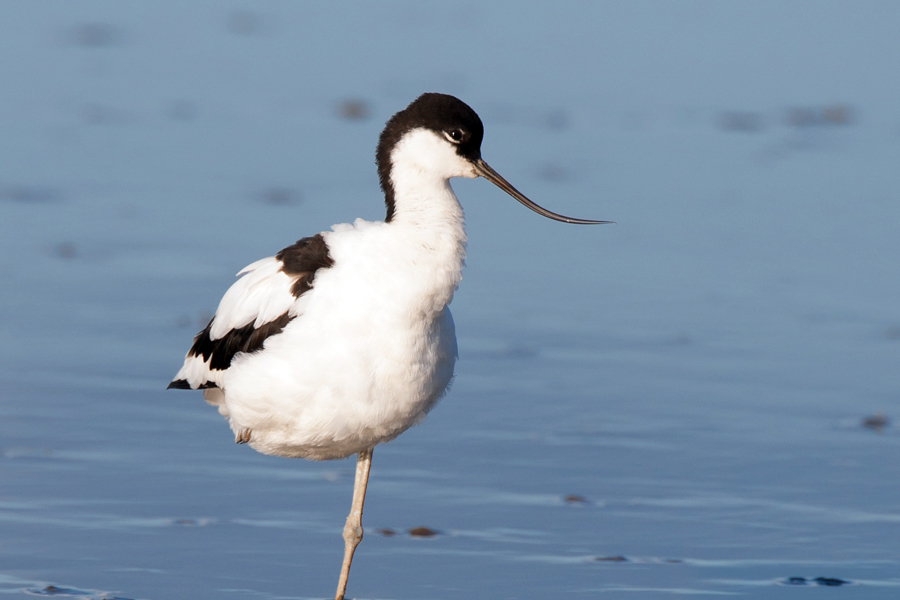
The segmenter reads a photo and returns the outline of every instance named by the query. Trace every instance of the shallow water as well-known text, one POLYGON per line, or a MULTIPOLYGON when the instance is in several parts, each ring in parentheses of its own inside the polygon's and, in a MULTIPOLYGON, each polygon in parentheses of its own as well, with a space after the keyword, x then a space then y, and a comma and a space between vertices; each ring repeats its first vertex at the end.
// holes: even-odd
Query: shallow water
POLYGON ((216 412, 191 393, 163 391, 189 344, 240 267, 336 222, 382 215, 371 153, 383 121, 423 90, 457 94, 479 111, 486 125, 484 157, 533 200, 562 214, 618 221, 602 228, 568 227, 536 217, 484 181, 453 182, 467 212, 470 243, 465 280, 452 305, 461 345, 454 388, 425 423, 375 451, 361 542, 347 597, 379 599, 729 596, 794 599, 807 588, 857 599, 900 596, 900 436, 897 432, 900 334, 900 123, 896 31, 900 10, 892 4, 829 5, 601 3, 520 9, 509 5, 272 3, 258 9, 231 3, 185 2, 142 6, 96 1, 39 8, 28 3, 0 5, 0 593, 5 598, 327 598, 336 583, 353 474, 353 461, 316 463, 266 457, 237 445, 216 412), (440 532, 431 538, 408 535, 420 525, 440 532))

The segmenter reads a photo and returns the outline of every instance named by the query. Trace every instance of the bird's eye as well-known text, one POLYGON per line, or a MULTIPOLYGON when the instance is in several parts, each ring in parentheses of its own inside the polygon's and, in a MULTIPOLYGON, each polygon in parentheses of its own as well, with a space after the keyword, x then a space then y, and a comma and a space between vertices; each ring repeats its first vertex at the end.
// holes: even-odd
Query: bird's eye
POLYGON ((458 144, 465 140, 467 136, 465 132, 461 129, 456 128, 444 131, 444 134, 448 141, 454 144, 458 144))

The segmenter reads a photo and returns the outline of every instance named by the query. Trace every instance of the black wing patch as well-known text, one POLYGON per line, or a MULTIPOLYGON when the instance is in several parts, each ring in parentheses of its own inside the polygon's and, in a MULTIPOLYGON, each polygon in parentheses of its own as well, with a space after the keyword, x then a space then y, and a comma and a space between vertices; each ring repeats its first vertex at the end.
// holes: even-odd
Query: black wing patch
POLYGON ((276 259, 282 261, 282 271, 291 276, 295 276, 299 279, 291 286, 291 292, 294 297, 298 298, 312 287, 312 283, 317 270, 333 266, 334 262, 329 253, 327 244, 320 233, 314 236, 301 239, 294 244, 279 251, 276 255, 276 259))
POLYGON ((206 328, 195 336, 193 344, 187 356, 201 356, 204 362, 209 361, 209 369, 214 370, 224 370, 229 367, 234 356, 240 352, 252 353, 261 349, 266 338, 281 332, 294 316, 285 313, 279 317, 257 328, 251 323, 243 327, 230 330, 226 335, 213 341, 209 336, 213 321, 208 324, 206 328))
MULTIPOLYGON (((211 340, 210 333, 214 319, 200 332, 194 338, 188 357, 201 357, 204 362, 208 361, 210 370, 225 370, 229 368, 235 355, 241 352, 252 353, 261 350, 266 339, 281 332, 296 317, 286 312, 277 318, 256 328, 253 322, 239 328, 232 329, 220 339, 211 340)), ((330 267, 335 263, 328 253, 328 246, 321 234, 300 240, 279 252, 276 257, 282 264, 281 270, 288 275, 298 279, 292 284, 291 293, 296 299, 311 288, 317 270, 330 267)), ((178 379, 170 383, 167 389, 193 389, 185 379, 178 379)), ((213 381, 207 381, 200 385, 198 389, 217 387, 213 381)))
MULTIPOLYGON (((166 389, 184 389, 189 390, 193 389, 188 381, 184 379, 177 379, 170 382, 166 389)), ((200 385, 197 389, 206 389, 219 387, 213 382, 211 381, 206 381, 200 385)))

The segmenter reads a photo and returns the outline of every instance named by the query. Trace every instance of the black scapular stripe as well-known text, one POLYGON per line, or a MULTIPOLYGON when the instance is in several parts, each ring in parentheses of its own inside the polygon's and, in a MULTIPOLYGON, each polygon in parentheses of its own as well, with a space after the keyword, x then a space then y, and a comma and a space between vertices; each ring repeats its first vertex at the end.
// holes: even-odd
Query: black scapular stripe
POLYGON ((294 317, 286 312, 279 317, 257 328, 251 323, 243 327, 230 330, 224 337, 214 340, 210 339, 210 332, 213 320, 196 336, 188 356, 202 356, 204 362, 209 361, 209 368, 215 370, 224 370, 229 367, 234 356, 240 352, 252 353, 261 349, 266 338, 281 332, 294 317))
POLYGON ((292 295, 297 298, 310 289, 317 270, 331 267, 335 263, 329 254, 328 246, 320 233, 310 237, 300 239, 294 244, 283 249, 276 254, 276 259, 282 262, 282 271, 288 275, 297 278, 291 289, 292 295))
MULTIPOLYGON (((256 328, 252 322, 242 327, 230 330, 224 337, 215 340, 211 340, 210 333, 214 319, 201 331, 195 337, 187 356, 202 356, 204 362, 209 361, 210 370, 224 370, 229 368, 234 357, 238 352, 251 353, 261 350, 266 339, 281 332, 296 317, 286 312, 277 318, 256 328)), ((298 277, 290 289, 292 294, 296 299, 311 288, 317 270, 330 267, 335 263, 329 255, 328 247, 322 235, 318 234, 301 240, 279 252, 276 257, 282 264, 281 270, 291 277, 298 277)), ((169 388, 178 389, 190 389, 190 385, 184 380, 177 380, 169 384, 169 388)), ((200 389, 216 387, 214 383, 208 381, 201 384, 200 389)))

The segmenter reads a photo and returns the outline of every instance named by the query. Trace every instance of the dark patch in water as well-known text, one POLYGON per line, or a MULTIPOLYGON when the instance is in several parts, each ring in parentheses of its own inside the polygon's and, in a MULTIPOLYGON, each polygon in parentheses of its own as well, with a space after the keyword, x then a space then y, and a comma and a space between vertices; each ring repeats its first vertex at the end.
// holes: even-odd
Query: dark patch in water
POLYGON ((261 198, 264 203, 273 206, 289 206, 299 204, 301 201, 300 195, 297 191, 287 188, 277 187, 273 187, 266 190, 261 194, 261 198))
POLYGON ((564 502, 571 504, 582 504, 587 503, 587 499, 582 496, 578 495, 571 494, 573 495, 568 495, 564 497, 564 502))
POLYGON ((75 258, 77 255, 75 244, 70 242, 64 242, 59 244, 54 248, 53 253, 56 256, 60 258, 69 259, 75 258))
POLYGON ((33 589, 24 590, 30 595, 53 596, 76 596, 83 599, 102 600, 132 600, 134 599, 124 597, 103 595, 99 596, 93 592, 69 588, 64 588, 53 585, 49 585, 41 590, 33 589))
POLYGON ((353 121, 359 121, 367 119, 371 111, 367 101, 360 99, 345 99, 338 103, 337 112, 338 116, 344 120, 353 121))
POLYGON ((800 585, 816 585, 830 587, 835 587, 849 584, 852 582, 836 578, 818 577, 809 579, 802 577, 790 577, 783 581, 785 585, 799 586, 800 585))
POLYGON ((72 29, 68 37, 72 44, 88 48, 95 48, 110 47, 118 45, 124 40, 124 35, 121 29, 112 24, 104 23, 86 23, 77 26, 72 29))
POLYGON ((834 586, 842 586, 851 582, 837 578, 818 577, 812 580, 818 585, 831 587, 834 586))
POLYGON ((95 126, 118 126, 134 124, 138 119, 137 115, 129 111, 116 108, 112 106, 96 103, 86 103, 80 107, 79 112, 81 119, 85 124, 95 126))
POLYGON ((569 114, 563 109, 555 109, 557 110, 552 110, 545 114, 543 120, 545 125, 549 128, 555 130, 564 130, 569 126, 570 120, 569 114))
POLYGON ((191 518, 181 518, 172 520, 171 524, 175 526, 186 527, 204 527, 214 523, 213 519, 204 517, 195 519, 191 518))
POLYGON ((389 537, 396 535, 396 531, 392 529, 388 528, 383 528, 379 529, 376 529, 376 532, 382 535, 382 536, 389 537))
POLYGON ((614 562, 619 563, 624 562, 628 562, 628 559, 626 557, 619 555, 615 556, 597 557, 593 559, 598 562, 614 562))
POLYGON ((889 425, 890 421, 886 415, 879 413, 874 414, 864 418, 861 422, 861 427, 880 433, 883 429, 889 425))
POLYGON ((42 203, 55 201, 59 199, 59 195, 57 191, 49 188, 22 186, 13 186, 6 188, 0 188, 0 199, 26 203, 42 203))
POLYGON ((788 109, 786 116, 787 125, 800 128, 819 126, 844 126, 852 124, 854 120, 854 110, 847 104, 835 104, 819 107, 796 107, 788 109))
POLYGON ((40 590, 29 589, 27 592, 34 595, 40 595, 49 596, 58 595, 81 596, 92 596, 90 592, 69 588, 64 588, 51 585, 48 586, 40 590))
POLYGON ((442 533, 438 530, 433 529, 426 527, 422 526, 420 527, 416 527, 408 530, 408 534, 412 537, 420 537, 427 538, 436 536, 442 533))
POLYGON ((547 181, 555 183, 560 183, 570 179, 570 173, 563 165, 556 163, 546 163, 538 169, 538 176, 547 181))

